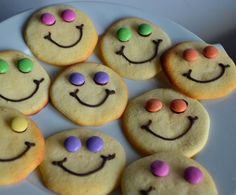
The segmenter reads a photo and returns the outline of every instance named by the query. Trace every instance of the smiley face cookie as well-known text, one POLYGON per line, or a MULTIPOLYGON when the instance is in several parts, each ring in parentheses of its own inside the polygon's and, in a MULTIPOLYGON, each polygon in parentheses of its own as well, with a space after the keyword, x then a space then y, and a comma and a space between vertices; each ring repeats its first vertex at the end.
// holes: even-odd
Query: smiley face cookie
POLYGON ((227 95, 231 92, 236 88, 236 67, 234 63, 227 54, 214 46, 205 43, 199 42, 184 42, 174 47, 165 54, 163 60, 163 67, 164 71, 171 82, 178 90, 187 95, 193 98, 198 99, 210 99, 219 98, 227 95))
POLYGON ((45 159, 40 166, 40 170, 44 184, 50 189, 59 194, 73 195, 78 194, 89 195, 94 194, 98 195, 109 194, 119 183, 121 173, 125 165, 125 152, 122 146, 114 139, 100 131, 85 129, 75 129, 73 130, 69 130, 53 135, 46 140, 46 154, 45 159))
POLYGON ((205 145, 207 141, 209 132, 209 123, 210 123, 208 114, 204 107, 196 100, 187 97, 171 89, 155 89, 131 100, 128 105, 124 113, 123 122, 124 131, 128 139, 135 148, 140 152, 145 155, 163 151, 178 151, 186 156, 191 157, 200 151, 205 145))
POLYGON ((0 92, 0 106, 5 106, 15 108, 23 113, 28 115, 33 114, 41 110, 48 102, 50 79, 47 73, 39 63, 33 58, 20 52, 16 51, 0 51, 0 81, 1 85, 0 92))
POLYGON ((69 65, 86 60, 90 56, 94 49, 98 40, 98 36, 94 25, 88 16, 82 12, 77 9, 70 6, 62 5, 53 6, 44 8, 38 11, 31 17, 26 26, 24 34, 25 40, 27 44, 35 56, 37 56, 39 59, 48 63, 60 66, 65 66, 69 65))
POLYGON ((201 165, 195 161, 184 156, 178 153, 171 153, 165 152, 152 155, 141 159, 134 162, 126 168, 122 177, 122 184, 121 186, 123 195, 187 195, 193 194, 198 195, 203 194, 212 195, 216 195, 218 194, 216 186, 212 178, 205 168, 201 165))
POLYGON ((104 124, 120 117, 124 110, 126 106, 128 98, 128 94, 127 87, 125 83, 120 76, 109 68, 105 66, 100 64, 88 63, 80 64, 68 68, 60 74, 52 85, 50 92, 51 100, 54 106, 68 118, 74 122, 81 125, 91 125, 95 126, 104 124))
POLYGON ((44 156, 44 139, 40 131, 34 122, 29 118, 25 116, 17 110, 10 108, 0 107, 0 131, 1 135, 0 140, 0 170, 1 174, 0 181, 0 185, 7 185, 16 183, 21 181, 27 177, 41 162, 44 156))
POLYGON ((109 66, 117 72, 124 77, 131 79, 138 80, 143 80, 148 79, 155 76, 161 69, 160 64, 160 56, 166 49, 170 47, 171 43, 170 39, 168 36, 161 28, 150 22, 139 18, 128 18, 121 20, 111 26, 107 31, 102 38, 100 46, 102 59, 103 59, 105 64, 109 66))

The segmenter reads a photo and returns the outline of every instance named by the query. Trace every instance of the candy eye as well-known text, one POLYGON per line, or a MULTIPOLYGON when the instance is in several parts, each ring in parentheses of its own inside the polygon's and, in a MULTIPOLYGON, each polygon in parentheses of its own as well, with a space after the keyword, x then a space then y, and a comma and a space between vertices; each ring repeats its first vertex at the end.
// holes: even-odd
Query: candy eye
POLYGON ((181 99, 176 99, 172 101, 170 107, 170 108, 174 113, 179 114, 185 112, 187 110, 188 104, 185 100, 181 99))
POLYGON ((186 61, 191 62, 196 61, 199 55, 197 51, 194 49, 189 48, 191 49, 186 49, 183 53, 183 57, 186 61))
POLYGON ((65 147, 67 151, 72 153, 76 152, 80 150, 82 146, 80 139, 74 136, 69 136, 64 142, 64 147, 65 147))
POLYGON ((96 84, 101 85, 106 85, 110 80, 110 79, 109 75, 105 72, 99 71, 101 72, 97 72, 94 77, 94 80, 96 84))
POLYGON ((202 182, 203 178, 204 177, 202 172, 199 168, 191 166, 191 167, 186 168, 184 173, 184 177, 186 181, 187 181, 191 184, 196 185, 194 184, 198 184, 202 182))
POLYGON ((9 69, 9 65, 8 64, 5 60, 1 59, 0 60, 0 74, 2 74, 7 73, 9 69))
POLYGON ((151 35, 153 31, 152 27, 150 26, 152 25, 146 24, 145 23, 140 25, 139 24, 138 31, 139 35, 147 37, 145 36, 147 36, 151 35))
POLYGON ((218 55, 218 49, 216 47, 212 46, 209 46, 205 47, 203 51, 203 55, 207 58, 211 58, 209 59, 216 58, 218 55))
POLYGON ((103 139, 99 138, 101 137, 95 136, 90 137, 87 141, 86 144, 86 145, 89 151, 95 153, 97 153, 103 150, 104 146, 104 142, 103 139))
POLYGON ((66 22, 73 22, 76 18, 76 14, 73 10, 69 9, 67 9, 63 11, 62 14, 62 19, 66 22))
POLYGON ((169 167, 168 163, 164 161, 158 160, 155 161, 151 164, 150 169, 153 175, 159 177, 164 177, 168 175, 169 173, 170 168, 169 167))
POLYGON ((151 99, 147 101, 145 107, 148 112, 157 112, 161 110, 163 106, 162 102, 160 100, 156 99, 151 99))
POLYGON ((54 25, 56 23, 56 19, 55 16, 49 13, 46 13, 42 14, 40 19, 41 23, 46 24, 44 25, 50 26, 54 25))
POLYGON ((71 74, 70 74, 69 78, 69 82, 74 85, 77 86, 82 86, 85 82, 85 78, 81 73, 77 73, 75 72, 71 74))
POLYGON ((28 122, 25 118, 21 117, 15 117, 11 122, 11 126, 12 130, 18 133, 24 132, 28 127, 28 122))
POLYGON ((28 73, 32 71, 33 69, 34 64, 33 64, 32 60, 28 59, 29 58, 25 58, 17 61, 17 66, 20 72, 24 73, 28 73))
POLYGON ((132 33, 130 29, 125 27, 120 28, 117 32, 117 39, 118 37, 119 41, 124 42, 126 42, 130 40, 132 36, 132 33))

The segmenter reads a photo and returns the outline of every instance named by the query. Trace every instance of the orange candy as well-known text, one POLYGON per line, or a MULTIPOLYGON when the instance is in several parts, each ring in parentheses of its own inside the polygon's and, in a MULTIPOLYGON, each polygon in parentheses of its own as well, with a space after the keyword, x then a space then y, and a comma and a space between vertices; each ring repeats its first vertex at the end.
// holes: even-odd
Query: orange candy
POLYGON ((189 48, 191 49, 186 49, 183 53, 183 58, 187 61, 192 62, 197 60, 198 56, 198 52, 194 49, 189 48))
POLYGON ((148 112, 156 112, 160 111, 163 106, 162 102, 160 100, 156 99, 152 99, 148 100, 145 107, 148 112))
POLYGON ((205 47, 203 51, 203 55, 207 58, 213 58, 217 57, 218 53, 218 49, 216 47, 212 46, 208 46, 206 47, 205 47))
POLYGON ((173 112, 177 113, 181 113, 185 112, 188 106, 186 101, 185 101, 181 99, 175 99, 177 100, 173 100, 171 103, 170 108, 173 112))

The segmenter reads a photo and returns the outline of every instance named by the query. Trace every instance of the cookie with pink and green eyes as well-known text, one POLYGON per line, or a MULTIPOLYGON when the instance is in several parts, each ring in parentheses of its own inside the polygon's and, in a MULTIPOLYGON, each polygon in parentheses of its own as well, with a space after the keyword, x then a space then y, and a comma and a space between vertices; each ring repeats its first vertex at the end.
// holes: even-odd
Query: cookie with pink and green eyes
POLYGON ((49 95, 49 91, 50 79, 47 73, 39 63, 37 60, 32 57, 18 51, 0 51, 0 81, 1 85, 0 90, 0 106, 5 106, 15 108, 27 115, 33 114, 38 112, 45 107, 48 101, 49 95))
POLYGON ((235 64, 231 58, 223 51, 215 46, 200 42, 184 42, 177 45, 168 51, 164 56, 162 65, 163 69, 171 83, 180 91, 190 97, 197 99, 214 99, 226 96, 232 92, 236 87, 236 68, 235 64))
POLYGON ((51 100, 54 106, 69 119, 73 121, 74 123, 86 126, 96 126, 105 124, 118 118, 121 116, 126 106, 128 99, 128 90, 126 84, 120 76, 108 67, 101 64, 89 63, 82 63, 70 67, 64 70, 56 79, 52 85, 50 90, 50 94, 51 100))
POLYGON ((46 139, 46 151, 45 158, 40 167, 43 183, 51 190, 59 194, 63 194, 72 195, 76 194, 91 195, 100 195, 109 194, 119 185, 121 174, 124 168, 126 160, 125 152, 120 143, 113 138, 100 131, 83 128, 79 129, 67 130, 51 136, 46 139))
POLYGON ((125 170, 122 176, 121 186, 122 194, 125 195, 189 195, 195 194, 196 195, 204 194, 211 195, 218 195, 217 188, 214 181, 212 177, 204 167, 197 162, 191 159, 186 157, 179 153, 175 152, 162 152, 138 160, 129 165, 125 170))
POLYGON ((100 45, 101 55, 103 61, 122 76, 130 79, 139 80, 145 80, 153 77, 161 71, 160 58, 161 54, 172 45, 169 36, 158 26, 154 24, 149 21, 139 18, 127 18, 119 21, 111 25, 102 37, 100 45))
POLYGON ((77 63, 86 60, 92 53, 97 43, 98 37, 95 26, 91 20, 87 15, 76 8, 70 6, 64 5, 56 5, 54 6, 46 7, 34 13, 29 20, 26 26, 24 33, 24 37, 27 44, 31 50, 33 54, 41 60, 46 62, 50 64, 61 66, 65 66, 77 63))
POLYGON ((192 157, 193 156, 202 150, 206 143, 208 138, 210 125, 210 121, 208 113, 199 101, 188 97, 177 92, 171 89, 163 89, 159 88, 145 93, 131 100, 130 100, 122 118, 124 132, 127 138, 130 142, 141 154, 148 155, 164 151, 177 151, 188 157, 192 157))

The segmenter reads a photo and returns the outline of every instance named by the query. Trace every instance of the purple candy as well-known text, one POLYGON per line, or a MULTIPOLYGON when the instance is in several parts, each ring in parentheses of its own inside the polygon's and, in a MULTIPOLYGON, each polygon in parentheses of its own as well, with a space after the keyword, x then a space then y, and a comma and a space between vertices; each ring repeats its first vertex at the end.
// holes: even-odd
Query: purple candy
POLYGON ((43 13, 45 14, 42 14, 40 19, 43 24, 50 26, 54 24, 55 24, 56 20, 56 19, 52 14, 48 13, 43 13))
POLYGON ((71 136, 67 138, 64 142, 64 146, 68 152, 75 152, 79 151, 82 146, 80 139, 74 136, 71 136))
POLYGON ((71 75, 70 73, 69 79, 70 83, 74 85, 79 86, 83 85, 85 82, 85 77, 80 73, 72 73, 71 75))
POLYGON ((165 161, 157 160, 152 163, 150 169, 151 167, 151 171, 154 176, 163 177, 167 176, 169 173, 169 166, 165 161))
POLYGON ((104 147, 104 143, 103 139, 99 138, 101 137, 95 136, 93 136, 89 138, 86 143, 88 150, 95 153, 102 151, 104 147))
POLYGON ((101 72, 97 72, 94 77, 94 81, 98 84, 100 85, 104 85, 108 83, 110 79, 109 75, 105 72, 99 71, 101 72))
POLYGON ((203 174, 201 170, 199 168, 195 167, 191 166, 193 167, 189 167, 185 169, 184 176, 185 180, 194 185, 196 184, 200 184, 198 183, 202 182, 203 178, 203 174))
POLYGON ((76 13, 74 11, 70 9, 67 9, 63 11, 62 16, 63 20, 67 22, 73 22, 76 18, 76 13))

